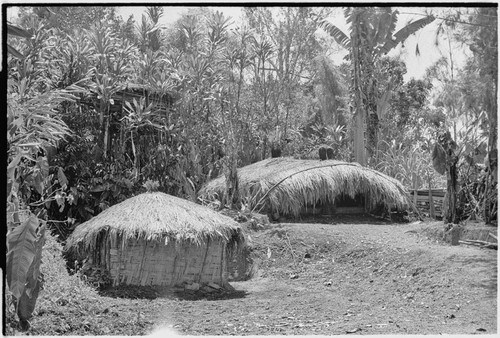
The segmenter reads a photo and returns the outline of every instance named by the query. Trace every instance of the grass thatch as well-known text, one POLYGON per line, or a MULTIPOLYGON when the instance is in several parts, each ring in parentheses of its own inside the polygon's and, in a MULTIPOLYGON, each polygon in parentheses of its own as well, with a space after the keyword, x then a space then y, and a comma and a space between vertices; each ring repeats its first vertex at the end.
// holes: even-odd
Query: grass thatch
MULTIPOLYGON (((355 163, 349 163, 332 160, 301 160, 290 158, 271 158, 238 169, 239 184, 241 196, 247 199, 250 208, 258 208, 262 206, 269 211, 287 215, 298 216, 304 207, 333 201, 342 194, 349 196, 353 199, 358 193, 368 197, 368 203, 365 207, 370 210, 381 204, 388 209, 392 208, 402 210, 408 207, 407 195, 401 183, 395 179, 372 169, 367 168, 355 163)), ((225 178, 221 176, 207 183, 198 193, 201 200, 222 200, 225 189, 225 178)))
POLYGON ((241 229, 236 221, 211 209, 180 198, 159 192, 144 193, 128 199, 105 210, 88 221, 79 225, 68 239, 66 245, 66 250, 79 249, 83 246, 87 250, 94 248, 98 235, 104 230, 108 231, 110 236, 122 235, 124 239, 133 238, 143 238, 147 240, 165 240, 165 244, 170 240, 181 242, 189 241, 198 245, 204 244, 207 239, 221 239, 229 244, 242 238, 241 229))

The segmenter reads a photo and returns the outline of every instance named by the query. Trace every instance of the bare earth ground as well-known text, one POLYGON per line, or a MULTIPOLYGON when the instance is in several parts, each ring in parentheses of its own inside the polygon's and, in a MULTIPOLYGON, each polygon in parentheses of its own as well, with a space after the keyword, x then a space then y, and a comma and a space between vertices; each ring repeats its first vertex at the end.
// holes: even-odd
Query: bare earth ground
MULTIPOLYGON (((352 224, 288 223, 273 225, 268 229, 249 233, 255 248, 253 254, 260 265, 255 277, 247 281, 230 283, 237 291, 220 298, 173 295, 153 298, 150 294, 138 299, 115 298, 106 296, 96 303, 95 312, 91 314, 81 314, 76 325, 71 320, 57 325, 48 313, 34 317, 32 334, 56 335, 105 334, 133 335, 150 333, 154 328, 169 327, 181 334, 194 335, 333 335, 350 333, 375 335, 382 334, 493 334, 497 333, 497 250, 463 246, 452 246, 427 236, 431 231, 442 227, 442 223, 389 224, 375 220, 362 220, 352 224), (49 322, 57 328, 64 324, 66 329, 58 332, 48 328, 49 322), (104 322, 107 329, 101 333, 104 322)), ((66 316, 73 316, 66 311, 66 316)))
POLYGON ((275 229, 254 234, 254 240, 263 250, 267 246, 271 248, 271 261, 262 261, 260 276, 248 281, 231 283, 235 288, 246 292, 245 297, 218 301, 183 301, 172 304, 167 314, 176 329, 185 334, 238 335, 252 334, 263 335, 288 334, 343 334, 357 332, 363 334, 470 334, 482 332, 491 334, 497 332, 497 251, 463 246, 451 246, 427 239, 422 234, 422 225, 415 224, 283 224, 280 232, 275 229), (295 248, 298 264, 279 259, 280 252, 291 254, 290 247, 295 248), (276 246, 280 233, 285 246, 276 246), (303 259, 308 252, 311 258, 303 259))

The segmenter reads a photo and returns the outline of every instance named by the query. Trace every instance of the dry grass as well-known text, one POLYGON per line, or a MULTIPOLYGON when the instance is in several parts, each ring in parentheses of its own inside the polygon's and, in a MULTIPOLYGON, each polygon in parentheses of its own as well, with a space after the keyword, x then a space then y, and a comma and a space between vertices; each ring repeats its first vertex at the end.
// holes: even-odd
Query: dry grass
MULTIPOLYGON (((301 160, 290 158, 270 158, 238 169, 240 193, 248 202, 250 208, 261 208, 260 202, 265 210, 282 214, 297 216, 304 207, 334 200, 342 194, 354 198, 358 193, 367 196, 368 200, 367 209, 372 209, 381 204, 390 209, 405 210, 408 206, 409 202, 404 188, 399 181, 377 171, 352 163, 341 162, 333 160, 301 160)), ((200 190, 199 197, 204 201, 222 200, 224 193, 225 184, 224 177, 221 176, 209 182, 200 190)))
POLYGON ((125 238, 142 238, 148 240, 174 240, 180 243, 187 241, 200 245, 208 239, 221 239, 229 244, 242 238, 240 226, 233 220, 211 209, 177 197, 158 192, 141 194, 126 200, 105 210, 90 220, 78 226, 67 241, 66 250, 88 251, 93 249, 100 232, 104 230, 109 232, 110 236, 115 236, 119 234, 125 238))

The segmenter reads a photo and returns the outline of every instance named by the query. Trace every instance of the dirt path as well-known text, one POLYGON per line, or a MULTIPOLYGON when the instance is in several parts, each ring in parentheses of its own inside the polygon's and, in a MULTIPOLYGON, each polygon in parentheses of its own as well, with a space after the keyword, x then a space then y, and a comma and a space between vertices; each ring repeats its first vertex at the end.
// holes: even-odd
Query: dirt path
POLYGON ((159 314, 155 321, 157 325, 173 327, 182 334, 199 335, 231 335, 322 334, 327 335, 353 333, 364 334, 492 334, 497 332, 497 251, 463 246, 453 247, 427 238, 422 234, 423 224, 304 224, 291 223, 251 234, 255 246, 254 255, 261 260, 258 275, 248 281, 230 283, 240 292, 232 299, 208 300, 164 300, 166 311, 159 314))

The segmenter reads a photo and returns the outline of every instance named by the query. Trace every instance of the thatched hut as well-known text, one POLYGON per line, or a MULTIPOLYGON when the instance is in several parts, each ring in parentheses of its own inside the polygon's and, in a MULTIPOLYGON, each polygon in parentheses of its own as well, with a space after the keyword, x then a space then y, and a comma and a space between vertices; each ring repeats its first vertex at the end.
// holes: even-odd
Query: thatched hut
POLYGON ((174 286, 184 283, 216 283, 223 286, 227 283, 226 258, 244 239, 240 227, 234 220, 211 209, 180 198, 158 192, 141 194, 126 200, 107 209, 83 224, 79 225, 68 239, 65 250, 80 257, 86 257, 89 264, 99 268, 103 268, 110 273, 113 284, 174 286))
MULTIPOLYGON (((376 209, 389 211, 394 210, 404 211, 409 207, 407 196, 403 186, 399 181, 375 170, 361 166, 356 163, 341 162, 333 160, 302 160, 290 158, 271 158, 238 169, 240 195, 249 203, 251 208, 265 211, 276 219, 278 215, 292 217, 296 217, 309 214, 329 214, 357 212, 370 212, 376 209)), ((199 199, 208 201, 224 201, 225 185, 224 177, 221 176, 207 183, 199 192, 199 199)))

